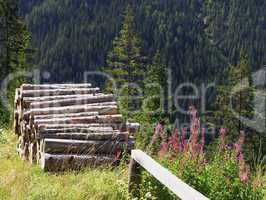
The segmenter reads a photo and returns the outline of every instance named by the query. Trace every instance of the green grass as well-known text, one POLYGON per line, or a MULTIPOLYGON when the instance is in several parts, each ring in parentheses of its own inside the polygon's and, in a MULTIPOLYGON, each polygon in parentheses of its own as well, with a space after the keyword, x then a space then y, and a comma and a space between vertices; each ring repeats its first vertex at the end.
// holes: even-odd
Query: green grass
POLYGON ((125 167, 120 167, 116 169, 89 169, 79 172, 66 172, 63 174, 55 174, 45 173, 37 166, 32 166, 26 162, 24 162, 20 159, 15 150, 16 138, 12 132, 8 131, 4 131, 3 133, 0 133, 0 200, 95 200, 109 200, 126 199, 128 198, 127 189, 127 172, 125 167))

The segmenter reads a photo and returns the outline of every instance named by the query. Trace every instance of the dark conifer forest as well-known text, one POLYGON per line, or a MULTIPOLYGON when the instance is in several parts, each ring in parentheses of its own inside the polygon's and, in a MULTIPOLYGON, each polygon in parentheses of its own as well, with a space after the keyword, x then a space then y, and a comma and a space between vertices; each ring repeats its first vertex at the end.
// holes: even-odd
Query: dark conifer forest
POLYGON ((175 80, 174 86, 184 81, 200 82, 210 80, 220 81, 221 76, 229 65, 236 65, 240 57, 240 50, 244 49, 247 53, 253 70, 259 69, 265 65, 266 49, 266 4, 264 0, 251 1, 247 0, 228 0, 222 1, 212 0, 208 1, 198 0, 166 0, 138 0, 134 1, 114 0, 110 1, 106 0, 62 0, 58 1, 48 0, 20 0, 20 12, 25 17, 27 25, 32 36, 32 47, 38 49, 34 64, 43 70, 48 70, 52 75, 52 79, 58 82, 73 81, 78 82, 83 80, 82 72, 88 70, 97 70, 106 65, 107 55, 112 46, 112 42, 119 32, 122 26, 123 13, 128 3, 130 3, 135 15, 134 24, 137 32, 143 41, 143 54, 148 58, 146 62, 151 63, 156 51, 160 51, 167 68, 171 70, 175 80))

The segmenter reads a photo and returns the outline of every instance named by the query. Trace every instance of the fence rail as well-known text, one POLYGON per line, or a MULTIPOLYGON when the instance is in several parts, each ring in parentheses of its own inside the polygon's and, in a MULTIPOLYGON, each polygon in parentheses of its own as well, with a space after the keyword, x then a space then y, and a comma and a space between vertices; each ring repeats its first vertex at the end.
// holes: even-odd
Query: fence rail
POLYGON ((168 170, 162 166, 141 150, 132 150, 129 171, 129 184, 128 186, 129 192, 132 192, 133 188, 137 187, 140 183, 141 179, 140 175, 140 171, 141 167, 148 171, 151 174, 159 181, 180 198, 180 199, 185 200, 207 200, 209 199, 193 188, 188 185, 178 178, 168 170))

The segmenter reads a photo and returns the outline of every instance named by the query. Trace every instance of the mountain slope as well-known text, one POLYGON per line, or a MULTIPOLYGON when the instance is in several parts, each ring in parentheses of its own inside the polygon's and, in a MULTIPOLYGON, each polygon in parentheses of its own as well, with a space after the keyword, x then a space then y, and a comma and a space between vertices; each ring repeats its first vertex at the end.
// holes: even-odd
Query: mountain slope
MULTIPOLYGON (((179 83, 184 81, 203 82, 210 80, 219 80, 221 74, 229 63, 237 64, 241 47, 247 51, 254 69, 261 68, 266 62, 266 46, 265 13, 266 3, 262 0, 254 2, 246 0, 242 1, 227 0, 223 1, 183 0, 179 1, 171 0, 166 1, 160 0, 138 0, 131 3, 135 13, 136 29, 142 37, 146 56, 150 59, 156 50, 160 50, 168 68, 172 70, 174 82, 174 87, 179 83)), ((120 30, 122 17, 127 1, 119 0, 110 1, 106 0, 61 0, 57 1, 49 0, 21 0, 21 12, 25 15, 28 26, 33 37, 33 46, 39 50, 35 63, 42 69, 51 72, 52 76, 51 81, 83 81, 83 71, 97 70, 105 66, 106 56, 113 40, 120 30)), ((97 80, 99 85, 102 80, 97 80)))

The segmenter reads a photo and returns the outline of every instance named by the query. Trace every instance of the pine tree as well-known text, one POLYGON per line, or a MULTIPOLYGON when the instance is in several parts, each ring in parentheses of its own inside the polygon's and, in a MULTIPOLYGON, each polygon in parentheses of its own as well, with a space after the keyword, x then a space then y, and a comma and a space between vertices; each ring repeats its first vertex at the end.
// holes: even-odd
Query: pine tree
POLYGON ((253 101, 253 92, 251 72, 249 61, 245 52, 241 50, 240 61, 237 66, 231 66, 229 69, 228 80, 226 85, 220 86, 219 90, 219 94, 217 97, 217 102, 218 110, 216 113, 216 118, 220 120, 221 124, 229 130, 231 135, 231 141, 236 139, 241 130, 245 130, 245 125, 240 121, 239 117, 244 117, 249 118, 253 116, 252 99, 253 101), (234 116, 237 114, 239 116, 234 116))
POLYGON ((244 148, 245 148, 246 159, 250 161, 255 159, 254 157, 257 153, 254 152, 261 152, 265 154, 265 147, 261 144, 265 143, 265 133, 261 133, 256 130, 245 123, 243 119, 248 119, 253 120, 254 115, 260 115, 255 112, 253 103, 254 99, 254 92, 255 88, 253 85, 252 80, 250 63, 246 53, 241 49, 240 58, 240 63, 236 66, 231 66, 229 70, 229 77, 226 85, 221 86, 219 89, 219 94, 217 97, 217 110, 215 113, 216 124, 223 127, 227 128, 229 133, 228 138, 229 142, 234 143, 238 138, 241 131, 244 131, 246 136, 244 148))
POLYGON ((166 105, 165 105, 167 94, 167 68, 162 59, 159 51, 156 51, 156 52, 152 60, 152 64, 148 65, 148 70, 145 79, 145 88, 144 93, 145 99, 144 108, 143 112, 149 117, 145 118, 149 121, 153 121, 152 118, 156 118, 158 121, 158 118, 162 118, 165 112, 164 111, 166 105))
POLYGON ((144 73, 145 59, 142 53, 142 43, 141 39, 135 31, 134 22, 134 15, 132 9, 128 6, 125 12, 122 28, 119 34, 119 36, 114 39, 113 44, 113 49, 109 52, 107 60, 107 66, 104 70, 112 76, 117 87, 118 88, 114 88, 115 85, 110 80, 107 84, 107 89, 117 94, 120 105, 120 109, 125 112, 136 109, 140 105, 139 102, 130 97, 138 94, 137 88, 142 90, 143 86, 143 77, 144 73))

